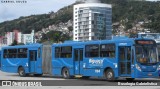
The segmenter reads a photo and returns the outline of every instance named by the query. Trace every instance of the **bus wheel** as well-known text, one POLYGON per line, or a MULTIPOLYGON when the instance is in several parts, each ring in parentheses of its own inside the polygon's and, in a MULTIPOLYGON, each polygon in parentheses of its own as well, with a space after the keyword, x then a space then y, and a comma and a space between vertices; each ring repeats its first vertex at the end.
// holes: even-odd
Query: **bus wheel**
POLYGON ((39 77, 40 77, 44 74, 34 74, 34 76, 39 77))
POLYGON ((105 78, 110 81, 112 81, 116 79, 113 77, 115 77, 114 73, 112 69, 107 69, 105 72, 105 78))
POLYGON ((127 81, 134 81, 134 78, 126 78, 127 81))
POLYGON ((23 67, 20 67, 18 70, 19 76, 21 77, 25 77, 26 75, 25 71, 23 67))
POLYGON ((81 80, 82 79, 89 79, 91 77, 89 76, 82 76, 81 80))
POLYGON ((69 70, 66 68, 65 67, 62 71, 62 74, 63 78, 68 79, 70 78, 69 70))

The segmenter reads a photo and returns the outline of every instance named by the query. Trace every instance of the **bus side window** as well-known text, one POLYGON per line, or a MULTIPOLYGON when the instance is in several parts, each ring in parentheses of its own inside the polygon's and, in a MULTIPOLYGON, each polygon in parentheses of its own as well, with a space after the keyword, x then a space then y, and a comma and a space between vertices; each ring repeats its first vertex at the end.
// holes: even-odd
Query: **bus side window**
POLYGON ((101 44, 100 52, 100 56, 103 57, 107 57, 114 58, 115 56, 115 44, 103 44, 102 46, 101 44))
POLYGON ((7 49, 4 49, 3 54, 3 58, 7 58, 7 49))
POLYGON ((8 49, 8 56, 6 57, 11 58, 17 58, 17 49, 8 49))
POLYGON ((86 45, 85 50, 85 56, 88 57, 99 57, 99 45, 86 45))
POLYGON ((60 58, 61 54, 61 47, 55 47, 55 58, 60 58))
POLYGON ((61 47, 61 55, 60 53, 61 57, 62 58, 71 58, 72 56, 72 47, 70 46, 64 46, 66 47, 61 47))
POLYGON ((27 54, 28 50, 27 48, 19 48, 18 51, 18 58, 27 58, 27 54))
POLYGON ((6 58, 7 58, 7 54, 4 54, 3 57, 6 58))

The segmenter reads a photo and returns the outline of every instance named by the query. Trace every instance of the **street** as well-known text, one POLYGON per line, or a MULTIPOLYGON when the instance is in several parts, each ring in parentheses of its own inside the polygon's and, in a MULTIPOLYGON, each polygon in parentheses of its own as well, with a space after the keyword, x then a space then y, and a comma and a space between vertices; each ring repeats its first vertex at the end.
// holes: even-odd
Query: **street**
MULTIPOLYGON (((160 79, 136 79, 135 81, 131 82, 129 82, 123 79, 120 79, 113 82, 105 81, 107 80, 97 78, 83 79, 64 79, 61 77, 56 77, 45 75, 44 75, 40 77, 35 77, 32 75, 25 77, 18 77, 20 76, 16 73, 9 73, 1 72, 0 70, 0 85, 2 85, 2 81, 8 81, 12 82, 12 86, 17 86, 13 88, 17 88, 21 86, 27 86, 25 89, 28 89, 28 86, 31 87, 33 87, 35 89, 39 86, 41 88, 45 88, 41 86, 48 86, 47 87, 51 86, 56 88, 71 89, 74 87, 81 88, 79 87, 84 87, 85 89, 89 89, 88 85, 93 87, 93 89, 96 89, 100 87, 103 89, 104 87, 104 89, 108 87, 112 88, 115 87, 122 89, 122 88, 124 89, 128 87, 132 89, 132 88, 136 88, 142 89, 140 88, 145 87, 145 89, 160 89, 160 79), (30 83, 41 83, 40 84, 40 85, 35 85, 30 83), (23 84, 27 82, 27 84, 29 83, 31 84, 29 85, 25 85, 23 84), (21 84, 18 83, 21 82, 21 84), (98 85, 99 87, 97 87, 98 85), (137 85, 138 84, 140 85, 137 85), (146 85, 143 85, 144 84, 146 85), (152 85, 149 85, 150 84, 152 85)), ((4 86, 3 85, 3 89, 7 88, 12 88, 14 87, 4 86)), ((1 86, 0 88, 1 89, 1 86)))

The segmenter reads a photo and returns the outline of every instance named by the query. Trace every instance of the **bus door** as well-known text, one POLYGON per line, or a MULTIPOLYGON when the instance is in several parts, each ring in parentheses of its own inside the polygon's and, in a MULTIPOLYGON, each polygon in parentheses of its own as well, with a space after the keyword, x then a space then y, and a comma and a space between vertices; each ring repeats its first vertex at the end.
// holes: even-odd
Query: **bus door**
POLYGON ((82 66, 83 56, 83 49, 74 49, 74 65, 75 75, 80 75, 82 70, 82 66))
POLYGON ((119 76, 126 77, 130 77, 131 75, 131 46, 119 46, 119 76))
POLYGON ((37 55, 37 50, 31 50, 29 51, 29 55, 30 61, 29 59, 30 63, 30 71, 31 73, 35 73, 36 71, 36 67, 37 55))

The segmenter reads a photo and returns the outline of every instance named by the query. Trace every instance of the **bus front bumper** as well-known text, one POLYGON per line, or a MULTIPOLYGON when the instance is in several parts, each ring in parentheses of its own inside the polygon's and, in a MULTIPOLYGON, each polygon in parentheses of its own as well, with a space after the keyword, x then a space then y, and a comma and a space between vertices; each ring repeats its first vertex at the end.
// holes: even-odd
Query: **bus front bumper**
POLYGON ((137 71, 135 75, 136 78, 159 78, 159 75, 160 71, 150 72, 144 72, 140 71, 142 72, 138 71, 137 71), (158 74, 158 72, 159 72, 159 73, 158 74))

